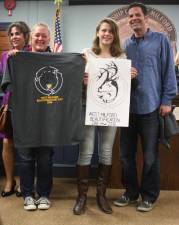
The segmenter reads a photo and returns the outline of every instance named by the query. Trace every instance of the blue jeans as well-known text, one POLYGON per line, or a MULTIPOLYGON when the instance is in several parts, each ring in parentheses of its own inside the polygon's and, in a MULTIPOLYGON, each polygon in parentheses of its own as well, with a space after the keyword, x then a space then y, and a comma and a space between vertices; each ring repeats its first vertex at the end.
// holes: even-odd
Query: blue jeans
POLYGON ((147 200, 151 202, 155 202, 159 194, 160 190, 160 171, 158 139, 159 133, 159 127, 158 110, 151 113, 143 115, 135 114, 130 114, 129 128, 121 128, 120 149, 120 155, 123 167, 123 182, 126 188, 125 194, 132 199, 137 199, 140 193, 143 200, 147 200), (138 135, 140 136, 142 148, 143 156, 143 170, 142 174, 141 183, 139 184, 137 175, 136 162, 136 155, 137 149, 138 135))
MULTIPOLYGON (((101 126, 97 127, 98 135, 99 138, 98 139, 99 148, 98 152, 99 158, 99 163, 105 165, 111 165, 112 163, 112 150, 116 132, 116 127, 99 127, 101 126)), ((80 143, 79 150, 79 155, 77 164, 82 166, 83 165, 90 165, 92 157, 94 150, 95 135, 96 127, 94 126, 85 126, 85 131, 84 140, 80 143)))
POLYGON ((35 192, 36 191, 39 196, 48 197, 50 194, 52 187, 53 176, 52 175, 52 161, 53 149, 49 147, 40 147, 38 148, 22 148, 18 149, 18 151, 20 159, 19 172, 20 170, 20 186, 23 197, 32 196, 35 192), (35 170, 35 163, 37 166, 37 173, 36 190, 34 190, 35 170))

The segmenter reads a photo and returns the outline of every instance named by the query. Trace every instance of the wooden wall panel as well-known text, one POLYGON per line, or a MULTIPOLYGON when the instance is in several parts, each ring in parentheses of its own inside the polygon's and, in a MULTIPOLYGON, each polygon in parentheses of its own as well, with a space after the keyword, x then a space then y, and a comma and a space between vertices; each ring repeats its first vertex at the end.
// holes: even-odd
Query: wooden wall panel
POLYGON ((1 56, 2 52, 8 50, 10 48, 8 39, 6 31, 0 31, 0 54, 1 56))
MULTIPOLYGON (((166 149, 163 145, 160 145, 160 168, 161 180, 160 178, 161 184, 161 189, 166 190, 179 190, 179 135, 177 135, 172 138, 171 139, 171 149, 170 151, 166 149)), ((110 187, 115 188, 124 188, 121 181, 122 169, 121 163, 119 157, 119 135, 120 131, 118 130, 113 148, 113 160, 112 171, 111 176, 110 187)), ((138 151, 136 159, 137 163, 137 167, 139 176, 139 181, 141 176, 142 171, 143 161, 140 143, 139 141, 138 147, 138 151)), ((178 100, 176 105, 178 105, 179 107, 179 102, 178 100)))

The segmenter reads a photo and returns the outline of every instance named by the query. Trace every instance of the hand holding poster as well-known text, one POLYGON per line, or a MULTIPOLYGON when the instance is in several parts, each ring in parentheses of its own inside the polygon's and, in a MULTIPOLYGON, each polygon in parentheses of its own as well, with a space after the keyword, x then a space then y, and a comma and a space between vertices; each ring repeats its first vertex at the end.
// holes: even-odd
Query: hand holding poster
POLYGON ((85 125, 104 126, 121 126, 125 127, 128 126, 129 115, 130 93, 131 77, 130 73, 131 65, 131 61, 126 59, 114 59, 96 58, 88 61, 88 73, 89 77, 88 80, 87 95, 86 114, 85 125))

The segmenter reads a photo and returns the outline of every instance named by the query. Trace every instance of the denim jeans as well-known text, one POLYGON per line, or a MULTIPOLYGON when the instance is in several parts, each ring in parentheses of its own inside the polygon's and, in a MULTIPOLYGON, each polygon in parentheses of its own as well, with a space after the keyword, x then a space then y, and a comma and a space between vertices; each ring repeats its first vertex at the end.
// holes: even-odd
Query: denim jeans
POLYGON ((160 190, 160 174, 158 138, 159 132, 159 125, 158 110, 151 113, 143 115, 135 114, 130 114, 130 120, 128 128, 121 128, 120 149, 120 155, 122 163, 123 169, 123 182, 126 188, 126 194, 130 199, 134 199, 138 198, 139 194, 140 194, 143 200, 147 200, 151 202, 155 202, 159 194, 160 190), (143 168, 141 182, 139 185, 137 174, 136 163, 136 155, 137 149, 138 135, 140 136, 142 148, 143 156, 143 168))
POLYGON ((39 196, 48 197, 50 194, 52 187, 53 176, 52 175, 52 161, 53 149, 49 147, 41 147, 37 148, 22 148, 18 149, 18 150, 20 161, 19 169, 20 173, 20 187, 24 198, 28 196, 32 196, 35 192, 36 191, 39 196), (35 171, 35 165, 37 165, 37 173, 36 188, 34 191, 35 171))
MULTIPOLYGON (((97 127, 98 135, 98 141, 99 149, 98 147, 99 163, 102 164, 107 165, 111 165, 112 163, 112 150, 116 132, 116 127, 97 127)), ((95 135, 96 127, 94 126, 85 126, 85 131, 84 140, 80 143, 79 150, 79 155, 77 164, 80 165, 90 165, 92 157, 94 150, 95 135)))

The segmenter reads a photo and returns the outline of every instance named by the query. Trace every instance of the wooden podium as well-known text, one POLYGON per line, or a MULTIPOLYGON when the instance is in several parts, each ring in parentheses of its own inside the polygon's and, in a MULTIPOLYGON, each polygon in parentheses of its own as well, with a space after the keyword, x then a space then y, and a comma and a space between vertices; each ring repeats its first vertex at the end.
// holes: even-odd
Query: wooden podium
MULTIPOLYGON (((166 190, 179 190, 179 135, 177 135, 171 138, 171 150, 167 150, 161 143, 160 145, 160 163, 161 185, 161 189, 166 190)), ((120 137, 120 128, 118 128, 113 149, 113 163, 112 167, 111 178, 110 187, 113 188, 124 188, 122 185, 121 178, 122 170, 121 163, 119 157, 119 153, 120 149, 119 144, 120 140, 119 135, 120 137)), ((141 149, 140 145, 140 141, 139 140, 138 147, 138 151, 136 159, 137 163, 137 168, 139 176, 140 177, 141 175, 143 162, 141 149)), ((177 96, 177 97, 173 102, 173 104, 177 107, 179 107, 179 96, 177 96)))

